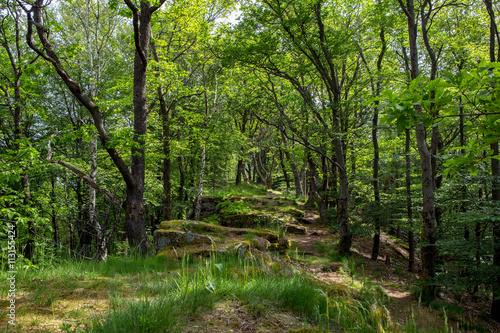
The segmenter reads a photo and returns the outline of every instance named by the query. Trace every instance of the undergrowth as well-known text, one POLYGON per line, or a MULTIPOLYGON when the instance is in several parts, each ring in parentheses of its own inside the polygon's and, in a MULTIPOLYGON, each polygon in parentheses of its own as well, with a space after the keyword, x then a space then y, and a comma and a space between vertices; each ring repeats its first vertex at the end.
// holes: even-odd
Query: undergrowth
POLYGON ((266 195, 267 191, 265 187, 261 185, 242 184, 240 185, 228 185, 221 188, 212 189, 208 189, 204 194, 215 197, 219 198, 224 199, 231 196, 236 196, 253 197, 266 195))
MULTIPOLYGON (((389 300, 382 288, 363 279, 361 283, 346 285, 329 285, 316 280, 288 266, 284 266, 264 258, 252 257, 242 258, 226 255, 214 255, 209 258, 195 260, 185 257, 181 262, 169 261, 157 257, 135 258, 111 257, 105 262, 66 260, 19 271, 20 288, 27 292, 27 301, 37 308, 51 308, 57 300, 63 299, 106 297, 110 303, 105 315, 84 318, 80 315, 72 320, 78 324, 74 327, 66 321, 60 329, 69 332, 172 332, 181 330, 190 319, 203 312, 213 309, 216 303, 235 299, 243 305, 258 309, 264 307, 269 312, 289 311, 298 318, 304 327, 314 327, 330 331, 387 332, 399 330, 411 332, 422 332, 410 318, 405 326, 399 328, 392 320, 387 308, 389 300)), ((359 269, 358 263, 345 260, 343 264, 346 271, 359 269)), ((0 276, 4 281, 6 272, 2 272, 0 276)))

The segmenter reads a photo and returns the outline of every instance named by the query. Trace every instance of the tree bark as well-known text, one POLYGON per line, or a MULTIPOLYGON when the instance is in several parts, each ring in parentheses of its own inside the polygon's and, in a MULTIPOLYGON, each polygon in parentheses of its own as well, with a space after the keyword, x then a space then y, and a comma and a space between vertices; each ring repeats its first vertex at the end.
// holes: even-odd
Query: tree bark
POLYGON ((411 190, 411 171, 410 148, 410 130, 406 128, 405 133, 405 172, 406 194, 406 206, 407 214, 409 229, 408 241, 409 245, 409 253, 408 272, 414 272, 415 260, 415 247, 413 225, 412 197, 411 190))
MULTIPOLYGON (((495 204, 500 205, 500 161, 495 158, 491 158, 492 184, 492 199, 495 204)), ((493 238, 494 244, 493 267, 498 269, 500 265, 500 220, 498 215, 493 222, 493 238)), ((500 323, 500 277, 497 273, 496 284, 494 288, 492 305, 491 310, 491 318, 500 323)), ((499 142, 491 144, 491 149, 493 152, 493 156, 499 156, 499 142)))
MULTIPOLYGON (((426 140, 426 131, 424 125, 421 123, 415 126, 415 130, 418 150, 421 159, 422 179, 423 213, 422 211, 423 223, 422 239, 425 245, 422 246, 422 273, 421 277, 426 283, 423 291, 426 298, 434 299, 436 289, 432 280, 435 276, 437 249, 435 245, 436 241, 436 226, 434 196, 434 181, 432 169, 431 157, 426 140)), ((403 11, 407 16, 410 53, 411 79, 414 80, 419 76, 418 61, 417 30, 416 18, 414 4, 413 0, 406 0, 406 7, 401 0, 398 0, 403 11)), ((420 105, 415 104, 414 108, 417 114, 422 118, 422 110, 420 105)))

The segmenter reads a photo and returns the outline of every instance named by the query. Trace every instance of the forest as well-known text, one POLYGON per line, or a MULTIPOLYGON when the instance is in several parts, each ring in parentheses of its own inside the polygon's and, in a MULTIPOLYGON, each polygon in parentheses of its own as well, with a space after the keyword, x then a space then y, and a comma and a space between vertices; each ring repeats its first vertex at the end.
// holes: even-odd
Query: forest
MULTIPOLYGON (((181 325, 184 319, 225 304, 228 308, 241 306, 254 317, 278 320, 265 307, 288 313, 298 322, 265 328, 233 327, 234 332, 452 332, 493 332, 500 327, 500 38, 498 27, 500 2, 489 0, 0 0, 0 221, 1 267, 0 320, 5 330, 30 331, 40 324, 22 319, 34 307, 56 317, 56 303, 77 297, 74 290, 105 294, 105 308, 85 317, 69 317, 42 331, 147 332, 199 332, 181 325), (233 257, 220 254, 203 259, 157 255, 168 227, 191 232, 202 227, 220 234, 230 225, 230 214, 259 216, 243 226, 253 228, 242 243, 269 229, 285 239, 274 252, 233 257), (305 235, 320 236, 310 251, 320 256, 320 274, 335 271, 337 262, 348 284, 317 282, 295 267, 312 264, 306 252, 300 254, 299 236, 292 236, 291 220, 312 223, 305 235), (381 284, 368 275, 382 270, 405 286, 413 303, 403 318, 397 319, 390 296, 378 295, 381 284), (439 314, 440 327, 421 326, 433 307, 439 314), (169 310, 174 321, 164 322, 160 312, 169 310), (414 319, 413 306, 418 307, 421 319, 414 319), (209 205, 218 206, 211 214, 205 214, 209 205)), ((227 332, 218 321, 200 332, 227 332)))

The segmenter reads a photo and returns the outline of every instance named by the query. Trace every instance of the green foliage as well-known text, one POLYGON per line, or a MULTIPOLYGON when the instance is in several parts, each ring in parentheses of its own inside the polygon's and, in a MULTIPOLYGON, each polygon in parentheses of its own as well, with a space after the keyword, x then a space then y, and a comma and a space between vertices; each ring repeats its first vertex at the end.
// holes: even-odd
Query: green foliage
POLYGON ((227 200, 222 202, 217 205, 217 209, 220 210, 220 214, 223 216, 235 215, 246 214, 252 212, 252 208, 250 207, 249 203, 243 200, 238 200, 230 201, 232 200, 227 200))
POLYGON ((264 186, 260 185, 242 184, 240 185, 228 185, 221 188, 218 188, 206 191, 206 194, 215 197, 224 199, 232 196, 251 197, 255 197, 265 195, 267 191, 264 186))

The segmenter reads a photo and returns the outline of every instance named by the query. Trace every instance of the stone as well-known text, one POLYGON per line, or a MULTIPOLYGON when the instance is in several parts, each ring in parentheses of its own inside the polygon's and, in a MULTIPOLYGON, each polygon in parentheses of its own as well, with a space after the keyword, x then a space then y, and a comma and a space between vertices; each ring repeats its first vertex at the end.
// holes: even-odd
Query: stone
MULTIPOLYGON (((223 201, 222 199, 214 197, 208 196, 202 196, 201 203, 200 218, 202 218, 210 216, 214 214, 218 213, 217 206, 217 205, 223 201)), ((194 218, 194 206, 190 211, 188 215, 190 218, 194 218)))
POLYGON ((288 223, 284 225, 283 224, 283 228, 287 233, 291 234, 306 235, 308 230, 308 228, 300 225, 297 225, 288 223))
POLYGON ((288 212, 290 215, 296 218, 304 218, 305 212, 302 211, 297 209, 290 209, 288 212))
POLYGON ((154 233, 154 242, 156 246, 157 251, 161 250, 168 247, 182 247, 187 245, 198 244, 212 244, 213 240, 209 237, 204 235, 197 234, 187 231, 175 230, 157 229, 154 233))
POLYGON ((232 253, 237 255, 241 258, 244 258, 249 252, 250 254, 251 245, 250 241, 240 241, 229 245, 225 246, 220 250, 217 252, 228 253, 232 253))
POLYGON ((198 233, 203 232, 212 232, 224 235, 231 234, 243 235, 246 234, 253 234, 258 237, 266 238, 270 243, 278 242, 280 236, 276 233, 268 230, 259 230, 248 228, 233 228, 221 226, 205 222, 198 221, 172 220, 170 221, 164 221, 160 223, 160 228, 155 231, 164 230, 172 230, 187 229, 198 233))
POLYGON ((312 218, 298 218, 298 220, 300 223, 307 224, 314 224, 315 222, 316 221, 312 218))
POLYGON ((281 237, 278 242, 271 243, 270 249, 274 250, 278 250, 282 251, 291 247, 291 241, 285 237, 281 237))
POLYGON ((250 240, 250 241, 253 246, 258 250, 262 251, 266 251, 271 245, 269 241, 267 239, 260 237, 255 237, 250 240))
POLYGON ((268 217, 263 215, 249 214, 238 214, 236 215, 232 215, 226 216, 222 219, 221 224, 223 226, 235 228, 252 228, 266 226, 270 222, 268 217))

